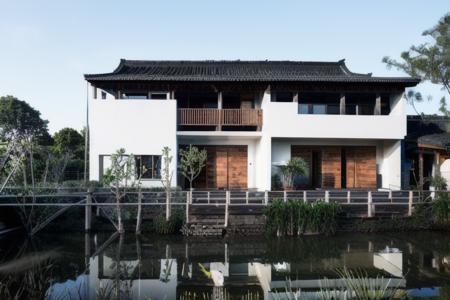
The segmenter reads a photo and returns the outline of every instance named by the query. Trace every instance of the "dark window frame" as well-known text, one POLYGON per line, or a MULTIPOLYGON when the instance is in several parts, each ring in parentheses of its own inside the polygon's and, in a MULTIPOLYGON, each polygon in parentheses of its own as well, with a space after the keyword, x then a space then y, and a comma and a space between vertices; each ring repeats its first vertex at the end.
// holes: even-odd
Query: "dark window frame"
POLYGON ((136 168, 136 172, 135 174, 138 179, 140 177, 144 159, 149 159, 151 163, 151 167, 148 167, 144 173, 141 178, 143 180, 157 180, 161 179, 161 164, 162 156, 160 155, 134 155, 135 159, 136 168))

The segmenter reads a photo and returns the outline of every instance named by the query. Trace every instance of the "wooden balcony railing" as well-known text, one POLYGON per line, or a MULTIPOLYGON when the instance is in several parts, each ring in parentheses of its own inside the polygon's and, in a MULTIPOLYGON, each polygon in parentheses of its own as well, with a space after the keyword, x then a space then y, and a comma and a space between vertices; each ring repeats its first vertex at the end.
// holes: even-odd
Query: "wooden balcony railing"
POLYGON ((178 110, 178 125, 187 126, 255 126, 259 129, 262 125, 262 109, 225 109, 183 108, 178 110))

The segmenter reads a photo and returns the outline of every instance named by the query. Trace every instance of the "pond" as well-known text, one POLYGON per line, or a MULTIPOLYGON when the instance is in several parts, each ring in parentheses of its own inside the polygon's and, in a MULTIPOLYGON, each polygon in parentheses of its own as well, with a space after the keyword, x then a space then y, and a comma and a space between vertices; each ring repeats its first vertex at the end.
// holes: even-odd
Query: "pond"
POLYGON ((450 300, 450 235, 437 232, 414 232, 409 233, 357 234, 340 234, 334 237, 318 236, 308 236, 301 238, 242 237, 225 239, 191 238, 144 235, 138 238, 132 234, 119 235, 115 234, 43 234, 31 240, 11 236, 0 240, 0 272, 2 277, 3 293, 7 290, 13 294, 21 293, 22 297, 56 299, 290 299, 289 292, 300 289, 303 299, 316 299, 318 291, 325 289, 343 290, 343 282, 337 274, 345 268, 353 270, 367 278, 387 280, 389 286, 403 291, 411 297, 437 297, 450 300), (223 287, 219 287, 221 278, 216 278, 223 275, 223 287))

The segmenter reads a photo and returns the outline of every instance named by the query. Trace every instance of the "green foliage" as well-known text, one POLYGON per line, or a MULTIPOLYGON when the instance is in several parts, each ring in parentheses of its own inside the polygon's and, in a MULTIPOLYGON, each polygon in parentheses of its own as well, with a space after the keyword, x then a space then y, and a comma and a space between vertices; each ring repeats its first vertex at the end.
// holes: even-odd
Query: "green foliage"
POLYGON ((433 204, 432 208, 433 214, 438 222, 443 223, 447 223, 449 220, 449 215, 450 211, 449 204, 450 204, 449 200, 448 193, 444 192, 437 192, 436 194, 436 198, 433 202, 433 204))
POLYGON ((114 184, 117 188, 121 184, 129 183, 134 178, 135 172, 135 160, 133 155, 126 155, 125 149, 121 148, 111 155, 111 167, 107 169, 105 173, 102 178, 102 183, 106 185, 114 184))
POLYGON ((42 119, 40 112, 33 108, 26 102, 18 99, 12 96, 0 97, 0 137, 7 139, 14 135, 25 137, 48 137, 48 131, 47 127, 48 121, 42 119))
POLYGON ((55 133, 53 136, 54 143, 52 148, 57 152, 64 153, 68 152, 79 158, 83 158, 84 152, 84 138, 79 132, 74 129, 70 128, 63 128, 55 133))
POLYGON ((337 218, 340 211, 340 206, 336 203, 333 202, 327 203, 323 201, 319 201, 312 203, 306 203, 300 200, 289 200, 288 202, 284 202, 281 200, 276 200, 264 210, 267 222, 267 231, 270 233, 275 233, 278 235, 299 235, 307 233, 319 233, 329 235, 334 234, 337 228, 337 218))
POLYGON ((294 185, 294 179, 298 176, 307 174, 309 169, 308 165, 304 159, 297 157, 292 157, 285 165, 279 166, 279 167, 281 174, 281 179, 283 186, 283 188, 288 189, 292 189, 294 185))
POLYGON ((161 215, 159 215, 153 219, 153 221, 151 227, 151 231, 158 234, 174 234, 179 232, 184 223, 185 218, 183 210, 175 210, 171 216, 170 217, 168 221, 166 220, 165 216, 161 215))
MULTIPOLYGON (((411 76, 420 78, 423 80, 428 80, 436 84, 442 84, 449 95, 450 93, 450 14, 447 14, 440 20, 436 26, 428 30, 424 31, 422 35, 432 39, 432 43, 427 43, 411 46, 410 49, 401 53, 401 61, 397 61, 388 57, 384 57, 382 61, 389 67, 394 67, 405 72, 411 76)), ((445 115, 449 115, 445 98, 441 99, 440 111, 445 115)))
POLYGON ((189 181, 190 187, 192 190, 192 183, 200 174, 205 165, 206 165, 207 153, 205 149, 199 150, 196 146, 189 145, 188 149, 180 149, 179 152, 180 159, 179 160, 179 173, 189 181))
POLYGON ((447 188, 447 180, 443 177, 441 175, 437 175, 433 177, 432 177, 429 179, 431 186, 435 187, 435 189, 439 191, 446 190, 447 188))

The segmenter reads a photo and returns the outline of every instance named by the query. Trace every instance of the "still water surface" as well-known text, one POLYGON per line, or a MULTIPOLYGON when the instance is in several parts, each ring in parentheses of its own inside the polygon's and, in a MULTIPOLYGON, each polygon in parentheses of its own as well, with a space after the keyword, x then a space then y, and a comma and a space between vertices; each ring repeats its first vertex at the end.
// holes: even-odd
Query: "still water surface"
POLYGON ((281 238, 247 237, 224 239, 206 239, 144 235, 139 238, 131 234, 111 236, 106 234, 77 234, 41 235, 32 241, 19 238, 5 238, 0 241, 0 274, 22 274, 37 266, 49 265, 50 271, 40 272, 41 276, 48 276, 51 283, 46 287, 48 299, 104 299, 116 297, 122 299, 210 299, 218 293, 213 281, 207 274, 223 275, 224 285, 220 290, 225 299, 271 299, 279 297, 286 288, 288 280, 293 288, 301 288, 305 295, 309 292, 317 291, 326 286, 330 288, 341 288, 336 270, 344 267, 361 270, 370 278, 381 276, 392 279, 391 284, 404 290, 411 296, 422 297, 440 296, 443 300, 450 289, 450 234, 431 232, 412 232, 414 233, 354 234, 337 235, 333 237, 313 236, 298 238, 281 238))

